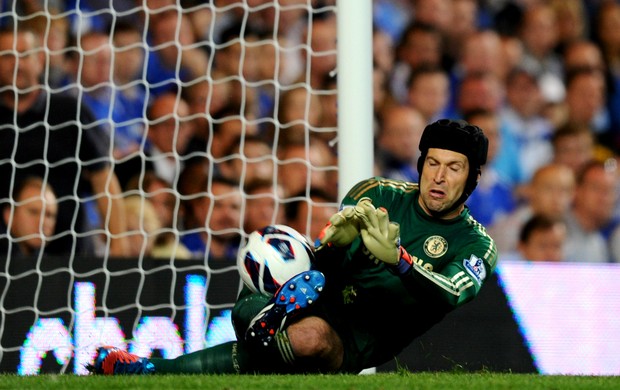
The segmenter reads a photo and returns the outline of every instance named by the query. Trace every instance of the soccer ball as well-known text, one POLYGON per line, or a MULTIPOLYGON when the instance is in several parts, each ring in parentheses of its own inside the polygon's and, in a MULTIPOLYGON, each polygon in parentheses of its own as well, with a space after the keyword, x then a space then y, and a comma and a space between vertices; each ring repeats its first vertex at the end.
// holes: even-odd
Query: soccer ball
POLYGON ((294 276, 300 273, 311 269, 311 265, 314 258, 312 247, 306 238, 294 229, 288 226, 276 224, 267 226, 251 233, 245 245, 238 250, 237 263, 241 279, 254 292, 269 296, 273 296, 280 286, 294 276))

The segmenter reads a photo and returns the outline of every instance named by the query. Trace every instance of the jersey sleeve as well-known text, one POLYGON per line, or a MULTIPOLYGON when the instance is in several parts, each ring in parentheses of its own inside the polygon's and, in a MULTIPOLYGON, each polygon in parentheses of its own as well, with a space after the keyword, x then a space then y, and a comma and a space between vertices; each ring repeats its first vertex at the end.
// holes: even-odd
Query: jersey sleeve
POLYGON ((476 250, 466 246, 451 262, 438 272, 430 271, 418 264, 414 263, 410 271, 402 276, 408 288, 415 294, 422 294, 429 299, 452 309, 456 308, 470 301, 477 296, 482 286, 494 270, 497 259, 497 251, 493 240, 488 237, 481 240, 479 244, 475 245, 476 250))
POLYGON ((417 183, 389 179, 377 176, 361 181, 350 189, 341 202, 341 208, 352 206, 356 205, 359 200, 365 197, 372 199, 374 205, 380 204, 389 209, 389 205, 393 200, 401 197, 403 193, 411 192, 418 188, 417 183))

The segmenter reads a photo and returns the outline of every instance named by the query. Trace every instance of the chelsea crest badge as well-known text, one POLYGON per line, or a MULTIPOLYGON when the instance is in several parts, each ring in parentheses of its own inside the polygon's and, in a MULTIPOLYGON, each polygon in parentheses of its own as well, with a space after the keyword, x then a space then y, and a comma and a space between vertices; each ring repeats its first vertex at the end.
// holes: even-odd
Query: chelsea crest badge
POLYGON ((423 248, 426 255, 431 258, 437 258, 443 256, 447 252, 448 248, 448 244, 445 238, 438 235, 434 235, 427 238, 424 243, 423 248))

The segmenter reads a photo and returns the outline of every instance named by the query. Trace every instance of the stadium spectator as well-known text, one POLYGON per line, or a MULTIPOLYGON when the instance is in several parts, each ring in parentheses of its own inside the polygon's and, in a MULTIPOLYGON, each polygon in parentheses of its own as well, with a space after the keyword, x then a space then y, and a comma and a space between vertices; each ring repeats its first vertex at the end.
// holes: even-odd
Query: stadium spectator
POLYGON ((318 188, 310 188, 308 197, 305 190, 285 203, 284 207, 286 219, 286 224, 307 237, 310 243, 318 239, 323 228, 332 215, 338 211, 337 203, 336 199, 324 191, 318 188))
MULTIPOLYGON (((452 113, 460 110, 461 114, 473 109, 490 108, 480 106, 481 100, 474 95, 465 98, 465 102, 460 101, 461 92, 463 88, 467 89, 472 87, 472 81, 484 81, 478 76, 489 74, 486 79, 496 79, 500 85, 504 85, 510 64, 510 57, 504 55, 506 48, 499 34, 491 30, 481 30, 471 34, 465 39, 459 52, 459 56, 455 58, 455 63, 449 68, 450 74, 450 101, 447 112, 452 113), (473 99, 469 106, 465 105, 468 99, 473 99), (463 86, 464 82, 468 85, 463 86)), ((501 104, 504 97, 502 91, 499 104, 501 104)))
POLYGON ((242 198, 238 183, 221 177, 212 177, 204 175, 192 175, 193 187, 189 192, 183 193, 184 199, 184 230, 181 241, 190 251, 193 257, 202 258, 209 261, 209 265, 215 267, 219 265, 229 265, 234 264, 242 232, 242 218, 241 214, 242 198))
POLYGON ((235 148, 238 141, 244 137, 254 137, 259 136, 260 132, 254 122, 248 120, 239 114, 239 108, 231 106, 226 106, 223 110, 217 113, 213 114, 214 118, 212 125, 212 134, 206 139, 210 145, 209 151, 217 163, 227 157, 226 152, 235 148))
POLYGON ((447 73, 441 67, 424 66, 420 66, 412 70, 409 82, 408 95, 408 99, 407 103, 417 110, 423 115, 425 124, 433 122, 441 118, 453 116, 448 112, 451 95, 450 88, 450 81, 447 73))
POLYGON ((141 150, 145 126, 144 115, 149 103, 149 99, 146 94, 146 89, 141 79, 145 61, 145 46, 140 29, 129 23, 117 22, 114 26, 112 34, 113 54, 113 79, 115 91, 114 119, 115 123, 114 134, 114 155, 116 159, 124 158, 141 150))
MULTIPOLYGON (((605 63, 602 52, 599 46, 590 40, 580 39, 567 44, 563 53, 564 67, 564 72, 567 82, 571 82, 576 74, 594 72, 603 74, 605 82, 604 93, 604 99, 606 106, 602 107, 600 103, 596 103, 599 107, 595 108, 598 112, 588 126, 597 133, 595 138, 601 143, 606 144, 609 149, 615 149, 614 140, 615 136, 614 113, 613 101, 614 85, 613 77, 609 72, 605 63)), ((565 112, 558 127, 565 126, 567 122, 571 122, 570 117, 579 117, 569 110, 574 110, 566 99, 563 109, 565 112)), ((570 96, 575 101, 572 106, 577 106, 577 112, 588 112, 582 107, 588 107, 586 101, 595 102, 593 98, 570 96)), ((581 93, 594 96, 592 88, 588 89, 586 83, 582 82, 582 91, 574 87, 573 95, 581 93)), ((583 126, 586 124, 582 123, 576 126, 583 126)))
MULTIPOLYGON (((46 71, 43 82, 52 88, 61 88, 67 77, 67 63, 65 53, 69 44, 70 30, 70 25, 68 19, 59 15, 63 11, 59 4, 47 3, 47 8, 45 12, 41 1, 26 1, 26 2, 12 3, 16 6, 17 14, 20 14, 19 7, 22 3, 28 8, 24 14, 28 16, 20 21, 26 28, 33 30, 38 36, 39 41, 49 50, 45 65, 46 71)), ((8 19, 8 17, 0 18, 0 25, 8 19)), ((9 18, 15 17, 15 14, 9 13, 9 18)))
POLYGON ((462 42, 458 50, 459 55, 455 58, 455 62, 450 71, 452 103, 451 106, 455 105, 454 101, 463 79, 470 74, 480 74, 489 72, 499 79, 503 83, 505 81, 507 74, 511 68, 511 64, 510 57, 504 55, 505 46, 499 34, 495 31, 488 29, 476 31, 464 37, 462 42))
POLYGON ((620 4, 614 1, 607 1, 600 4, 594 16, 593 32, 597 43, 602 51, 607 73, 607 105, 610 116, 610 128, 607 136, 608 146, 616 151, 620 151, 620 34, 618 34, 620 27, 620 4))
POLYGON ((519 37, 522 41, 524 46, 524 54, 520 65, 526 69, 530 69, 540 76, 541 90, 544 100, 549 103, 555 103, 563 100, 565 92, 563 77, 563 69, 562 58, 555 50, 559 44, 558 23, 556 14, 551 6, 543 2, 534 2, 524 8, 523 18, 519 27, 519 37))
MULTIPOLYGON (((201 80, 189 85, 183 89, 183 93, 182 97, 186 100, 190 108, 190 113, 192 117, 191 121, 195 130, 195 135, 206 145, 209 139, 211 139, 209 115, 216 119, 220 119, 224 116, 223 113, 230 113, 230 115, 240 115, 240 108, 232 106, 229 102, 229 97, 232 92, 230 83, 201 80)), ((222 73, 216 70, 212 70, 212 79, 217 80, 222 78, 222 73)), ((217 121, 211 121, 214 133, 217 121)))
POLYGON ((164 8, 157 12, 148 12, 148 45, 146 79, 151 94, 158 95, 164 92, 176 92, 180 90, 183 83, 189 83, 204 76, 205 69, 209 68, 209 62, 207 53, 195 36, 189 16, 176 7, 172 8, 164 8))
POLYGON ((157 231, 153 248, 151 252, 151 256, 157 258, 189 259, 192 255, 187 248, 180 242, 179 235, 179 228, 183 222, 183 212, 178 191, 175 191, 170 184, 163 179, 159 177, 152 171, 147 171, 137 175, 128 182, 126 189, 129 194, 138 193, 151 203, 158 220, 161 230, 157 231))
POLYGON ((218 84, 225 84, 230 93, 227 97, 227 105, 237 107, 244 107, 244 112, 254 116, 258 115, 259 109, 259 89, 253 86, 252 82, 258 81, 259 73, 259 55, 260 51, 257 47, 261 36, 259 32, 239 20, 221 33, 219 42, 215 42, 223 47, 213 53, 213 61, 215 72, 211 74, 220 78, 214 80, 218 84))
POLYGON ((587 39, 580 39, 568 42, 563 52, 563 62, 564 74, 567 74, 574 70, 585 69, 604 71, 606 70, 606 66, 601 49, 597 44, 587 39))
POLYGON ((500 120, 497 113, 481 110, 466 113, 464 120, 483 129, 488 139, 488 162, 485 166, 481 167, 482 174, 479 182, 476 191, 471 194, 466 204, 469 208, 472 215, 480 223, 488 227, 493 225, 497 220, 503 216, 513 212, 517 205, 514 186, 501 175, 496 166, 498 159, 498 153, 501 147, 503 141, 500 130, 500 120))
MULTIPOLYGON (((448 24, 444 34, 445 40, 445 55, 450 59, 450 63, 454 64, 458 58, 462 56, 462 51, 468 39, 479 32, 479 2, 475 0, 452 0, 450 5, 451 11, 451 20, 448 24)), ((494 66, 490 64, 502 64, 496 56, 487 66, 494 66)), ((482 54, 480 60, 484 62, 484 57, 482 54)), ((481 44, 480 49, 485 50, 481 44)))
MULTIPOLYGON (((282 85, 289 85, 299 78, 303 73, 307 58, 300 55, 300 46, 308 43, 304 38, 310 18, 311 13, 307 6, 306 0, 284 0, 279 3, 264 3, 253 12, 248 15, 243 13, 236 18, 239 22, 243 17, 248 16, 248 24, 251 24, 253 28, 262 31, 265 37, 276 38, 282 46, 282 52, 286 65, 281 64, 280 69, 281 73, 279 77, 282 85)), ((237 7, 240 11, 243 8, 237 7)))
MULTIPOLYGON (((66 81, 66 86, 70 89, 70 93, 86 105, 99 123, 98 128, 103 130, 102 136, 111 142, 114 129, 113 120, 113 112, 114 108, 113 101, 114 92, 110 78, 112 66, 112 48, 108 34, 101 32, 92 31, 75 38, 70 45, 72 49, 67 52, 67 66, 69 77, 66 81)), ((123 109, 119 104, 118 108, 123 109)))
POLYGON ((92 32, 105 32, 108 27, 114 22, 118 22, 125 19, 131 20, 135 17, 134 12, 136 11, 135 2, 131 1, 118 2, 113 8, 116 13, 111 12, 111 8, 99 0, 64 0, 60 1, 52 0, 52 2, 62 4, 63 11, 67 11, 67 18, 70 23, 70 31, 71 35, 76 36, 92 32))
POLYGON ((504 101, 506 92, 504 82, 493 73, 488 72, 470 72, 464 76, 459 85, 456 97, 456 110, 461 117, 465 113, 477 110, 484 110, 498 112, 501 108, 504 101))
POLYGON ((453 14, 452 0, 414 0, 414 19, 419 22, 428 25, 433 26, 441 32, 443 39, 447 38, 453 22, 454 12, 453 14))
POLYGON ((582 40, 586 38, 588 34, 589 23, 585 5, 583 0, 552 0, 548 2, 554 12, 557 23, 557 43, 555 51, 564 55, 568 47, 574 42, 582 40))
POLYGON ((377 178, 365 180, 352 188, 343 200, 341 210, 330 218, 333 224, 324 229, 319 249, 315 251, 315 269, 294 276, 272 297, 244 289, 231 315, 238 339, 171 359, 142 358, 117 348, 100 348, 90 371, 102 374, 233 373, 357 373, 366 368, 377 366, 391 359, 453 310, 473 300, 495 268, 497 253, 493 240, 478 223, 473 221, 463 203, 474 188, 479 174, 478 168, 486 161, 486 139, 479 129, 464 123, 445 120, 428 125, 419 146, 422 152, 420 184, 377 178), (406 332, 394 332, 395 323, 406 332))
MULTIPOLYGON (((496 75, 490 72, 471 72, 464 77, 461 81, 457 93, 457 108, 460 117, 464 117, 468 112, 485 111, 499 113, 504 102, 505 92, 505 85, 496 75)), ((514 164, 518 159, 518 151, 516 144, 511 135, 504 124, 500 122, 500 130, 502 139, 501 148, 497 155, 497 159, 494 163, 494 167, 497 169, 501 176, 505 178, 511 186, 515 186, 521 182, 522 172, 522 167, 518 164, 514 164)))
POLYGON ((509 35, 500 35, 501 49, 501 57, 503 58, 504 66, 504 76, 503 80, 505 81, 505 77, 514 69, 517 68, 522 61, 524 50, 522 41, 518 37, 509 35))
POLYGON ((316 137, 311 137, 307 143, 290 143, 280 147, 277 153, 278 164, 277 167, 278 183, 283 187, 285 197, 289 198, 311 187, 319 187, 330 193, 335 190, 331 176, 335 167, 335 157, 333 151, 323 139, 316 137))
MULTIPOLYGON (((121 188, 109 162, 109 150, 104 139, 96 135, 100 131, 88 109, 73 97, 47 92, 38 81, 44 70, 43 54, 35 34, 21 29, 14 31, 12 27, 0 32, 0 51, 4 53, 0 60, 0 85, 3 89, 0 98, 0 125, 6 129, 0 133, 0 168, 1 176, 16 181, 28 175, 44 176, 55 191, 59 202, 58 216, 55 233, 60 236, 49 245, 49 252, 57 254, 84 253, 95 254, 95 231, 88 232, 87 219, 79 198, 92 192, 103 227, 109 235, 105 238, 107 255, 122 256, 127 253, 127 241, 120 235, 126 231, 123 203, 119 198, 121 188)), ((6 180, 0 191, 0 198, 12 197, 10 180, 6 180)))
POLYGON ((574 201, 567 218, 568 233, 566 251, 566 261, 594 263, 607 262, 611 261, 607 238, 604 233, 606 228, 612 223, 615 209, 615 203, 618 198, 616 161, 611 159, 606 162, 592 161, 586 164, 577 176, 577 182, 574 201))
POLYGON ((551 139, 553 150, 553 162, 567 166, 574 172, 575 176, 580 172, 583 166, 595 158, 596 152, 596 142, 594 133, 587 126, 574 123, 568 123, 554 131, 551 139))
POLYGON ((336 52, 337 48, 336 43, 336 18, 334 14, 324 13, 313 17, 307 27, 302 37, 302 42, 306 44, 308 49, 299 51, 306 65, 305 72, 301 72, 301 78, 297 81, 302 81, 308 84, 311 89, 321 89, 330 72, 336 70, 336 52))
POLYGON ((377 133, 378 121, 382 111, 388 106, 393 104, 397 104, 394 99, 389 90, 389 73, 382 71, 376 64, 373 68, 373 115, 375 134, 377 133))
POLYGON ((620 73, 620 36, 617 31, 620 27, 620 4, 612 1, 607 1, 600 4, 594 16, 595 23, 592 31, 597 43, 602 51, 606 66, 610 71, 616 78, 620 73))
POLYGON ((407 105, 389 105, 381 112, 379 126, 376 138, 376 154, 375 163, 381 176, 393 178, 393 179, 417 182, 418 178, 417 165, 419 154, 417 147, 426 123, 419 111, 407 105))
POLYGON ((566 120, 564 123, 572 123, 587 126, 598 136, 605 133, 609 128, 609 114, 606 107, 606 87, 604 73, 599 70, 587 69, 576 69, 566 76, 566 96, 563 103, 566 111, 566 120))
POLYGON ((273 182, 275 175, 275 157, 270 144, 263 137, 246 135, 245 137, 239 137, 233 145, 224 152, 225 158, 220 162, 215 162, 214 167, 218 173, 224 177, 244 183, 248 183, 257 180, 270 180, 273 182))
POLYGON ((130 257, 139 258, 152 257, 158 232, 161 230, 161 225, 155 209, 150 200, 138 194, 131 194, 123 197, 126 211, 127 225, 127 234, 130 249, 126 256, 130 257))
MULTIPOLYGON (((147 104, 147 98, 141 83, 135 83, 137 75, 141 74, 144 54, 141 45, 142 40, 139 30, 119 23, 115 28, 112 38, 108 33, 95 31, 87 32, 76 38, 73 45, 75 49, 67 52, 67 69, 69 69, 69 78, 65 81, 72 94, 83 101, 89 108, 104 131, 103 136, 107 137, 113 146, 113 158, 122 159, 140 150, 144 129, 143 113, 147 104)), ((123 172, 125 165, 114 166, 123 187, 125 183, 123 172)))
POLYGON ((407 27, 408 24, 412 19, 415 13, 414 5, 412 1, 403 1, 377 0, 373 2, 373 24, 376 30, 381 30, 382 34, 386 34, 390 39, 395 41, 399 39, 407 27))
MULTIPOLYGON (((102 145, 113 145, 115 128, 114 119, 123 117, 125 107, 121 104, 113 104, 115 92, 110 81, 112 62, 112 47, 107 33, 96 31, 85 32, 74 40, 70 45, 74 49, 67 51, 66 69, 68 77, 65 81, 70 88, 70 93, 85 104, 93 115, 98 124, 99 137, 103 137, 102 145)), ((93 201, 85 202, 86 213, 89 217, 89 229, 99 228, 103 223, 93 211, 95 206, 93 201)), ((117 174, 118 179, 122 181, 122 175, 117 174)), ((119 172, 116 166, 115 173, 119 172)), ((124 183, 120 182, 122 188, 124 183)))
MULTIPOLYGON (((321 114, 319 126, 316 130, 317 135, 329 142, 337 137, 338 119, 338 93, 337 78, 330 75, 323 82, 320 93, 318 95, 321 106, 321 114)), ((375 82, 381 80, 375 80, 376 76, 373 67, 373 94, 375 90, 375 82)), ((379 100, 383 98, 378 95, 379 100)), ((374 95, 373 97, 373 105, 374 103, 374 95)))
POLYGON ((390 91, 396 101, 403 104, 407 102, 407 90, 408 82, 412 70, 422 65, 435 66, 442 66, 443 42, 441 32, 434 27, 416 21, 409 24, 403 33, 395 48, 395 61, 393 69, 390 75, 390 91))
POLYGON ((145 155, 139 157, 145 159, 147 167, 151 166, 155 173, 169 183, 174 183, 185 166, 191 152, 193 144, 191 141, 194 134, 194 129, 188 118, 189 114, 189 105, 176 93, 165 93, 156 97, 149 107, 147 115, 148 119, 147 136, 149 143, 148 147, 145 151, 145 155))
POLYGON ((564 249, 567 238, 567 227, 565 221, 561 219, 551 219, 547 217, 539 215, 532 215, 526 222, 521 229, 517 248, 519 259, 527 261, 561 262, 565 260, 564 249))
POLYGON ((244 189, 244 194, 245 206, 243 214, 243 224, 245 233, 248 234, 271 224, 282 224, 286 222, 286 218, 284 208, 282 201, 284 193, 281 186, 275 186, 273 180, 255 179, 254 180, 245 182, 244 189))
POLYGON ((322 107, 320 97, 310 89, 300 86, 282 92, 279 100, 277 104, 278 110, 278 118, 273 128, 266 131, 266 136, 270 138, 276 139, 282 144, 303 142, 308 134, 316 133, 322 121, 322 107))
POLYGON ((506 89, 506 99, 500 111, 500 119, 507 137, 517 150, 517 164, 520 168, 521 174, 518 185, 528 181, 536 169, 552 160, 552 147, 550 139, 553 131, 552 124, 543 114, 545 103, 539 83, 538 75, 525 68, 516 68, 507 76, 506 89))
POLYGON ((385 74, 390 74, 393 69, 395 60, 394 47, 395 44, 392 36, 384 30, 375 26, 373 29, 373 62, 376 68, 380 69, 385 74))
POLYGON ((10 259, 13 256, 39 256, 43 254, 48 243, 53 238, 58 212, 58 203, 57 198, 51 186, 38 177, 30 176, 16 184, 14 192, 15 196, 12 202, 4 204, 2 210, 2 224, 0 224, 0 253, 10 259))
POLYGON ((272 36, 263 31, 258 36, 260 39, 254 49, 258 51, 258 59, 257 61, 258 73, 257 79, 262 81, 256 85, 257 110, 256 114, 258 118, 274 118, 276 98, 281 91, 281 87, 290 84, 290 80, 287 80, 287 74, 295 66, 291 66, 295 61, 291 59, 291 55, 297 55, 294 51, 281 49, 289 46, 286 36, 278 35, 275 43, 272 36))
POLYGON ((495 223, 487 229, 489 233, 495 240, 498 249, 502 254, 516 251, 520 229, 532 215, 542 215, 552 219, 559 219, 566 218, 573 201, 575 193, 575 177, 571 169, 564 165, 550 163, 541 167, 535 172, 530 181, 524 188, 525 203, 521 204, 511 213, 497 219, 495 223))
MULTIPOLYGON (((209 26, 214 32, 213 36, 209 31, 205 31, 206 35, 212 36, 215 42, 226 42, 223 36, 227 34, 226 30, 233 28, 239 29, 242 22, 248 29, 256 31, 264 31, 268 36, 273 37, 280 34, 287 40, 293 39, 297 45, 308 15, 304 0, 283 0, 282 7, 269 3, 256 7, 257 1, 249 5, 255 8, 249 12, 237 2, 227 0, 227 7, 223 7, 223 2, 217 6, 225 9, 218 10, 213 26, 209 26)), ((243 35, 245 31, 241 30, 236 36, 243 35)))

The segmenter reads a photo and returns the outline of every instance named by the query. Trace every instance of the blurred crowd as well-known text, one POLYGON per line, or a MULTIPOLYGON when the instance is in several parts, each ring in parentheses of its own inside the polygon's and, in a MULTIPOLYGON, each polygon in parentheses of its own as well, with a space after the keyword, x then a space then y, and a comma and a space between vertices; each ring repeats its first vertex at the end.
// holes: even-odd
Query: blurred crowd
MULTIPOLYGON (((314 240, 337 206, 337 72, 346 72, 347 59, 337 59, 336 0, 145 0, 123 1, 97 0, 0 0, 0 175, 4 178, 0 195, 3 208, 1 250, 14 255, 104 255, 171 259, 204 258, 215 264, 232 264, 239 244, 249 232, 271 223, 286 223, 314 240)), ((473 217, 485 226, 497 243, 501 259, 544 261, 620 262, 620 170, 620 2, 613 0, 374 0, 373 7, 375 174, 417 182, 418 141, 425 125, 439 118, 461 118, 481 127, 490 139, 489 157, 476 190, 467 203, 473 217)))
POLYGON ((617 118, 620 75, 618 71, 620 6, 617 1, 546 0, 486 2, 465 0, 433 1, 420 0, 408 2, 377 1, 375 46, 393 45, 391 50, 375 48, 375 53, 393 52, 392 63, 382 65, 376 60, 378 71, 385 80, 387 101, 377 111, 377 136, 380 172, 415 181, 416 150, 394 142, 407 127, 411 146, 416 144, 424 124, 442 117, 459 117, 482 127, 490 140, 489 160, 477 189, 467 203, 473 216, 485 226, 497 243, 502 259, 541 261, 620 262, 617 221, 620 216, 618 159, 620 124, 617 118), (397 27, 389 21, 396 15, 413 15, 397 27))

